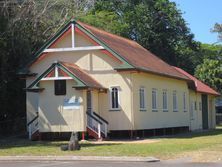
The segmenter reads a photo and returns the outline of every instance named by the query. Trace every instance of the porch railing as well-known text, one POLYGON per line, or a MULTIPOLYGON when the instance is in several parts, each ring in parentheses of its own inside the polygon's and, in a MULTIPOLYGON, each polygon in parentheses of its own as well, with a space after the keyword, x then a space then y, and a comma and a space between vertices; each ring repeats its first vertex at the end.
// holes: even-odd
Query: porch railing
POLYGON ((95 132, 98 136, 98 138, 101 138, 101 133, 103 133, 106 139, 107 136, 108 128, 107 124, 108 126, 108 122, 100 116, 94 112, 92 114, 89 112, 87 112, 87 124, 88 128, 89 128, 95 132))
POLYGON ((27 124, 29 137, 30 141, 32 139, 32 135, 39 130, 38 122, 38 118, 39 116, 37 112, 37 115, 28 123, 27 124))

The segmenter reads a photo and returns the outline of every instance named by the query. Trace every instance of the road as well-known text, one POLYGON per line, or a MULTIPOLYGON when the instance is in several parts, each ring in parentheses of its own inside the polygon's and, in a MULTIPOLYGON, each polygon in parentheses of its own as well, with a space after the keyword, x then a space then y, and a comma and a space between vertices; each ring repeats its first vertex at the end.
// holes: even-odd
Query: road
POLYGON ((40 162, 36 161, 8 161, 10 162, 1 161, 0 163, 0 167, 136 167, 134 166, 139 167, 221 167, 222 165, 222 163, 197 163, 173 161, 150 162, 114 162, 94 161, 55 161, 57 162, 43 161, 40 162))

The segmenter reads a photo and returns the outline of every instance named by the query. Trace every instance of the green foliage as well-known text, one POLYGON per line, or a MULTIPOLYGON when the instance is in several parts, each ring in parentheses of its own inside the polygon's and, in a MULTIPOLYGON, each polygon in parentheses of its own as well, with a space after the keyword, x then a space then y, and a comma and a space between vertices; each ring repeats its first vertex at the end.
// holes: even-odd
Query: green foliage
POLYGON ((127 25, 120 22, 119 23, 118 16, 113 12, 111 12, 103 10, 104 11, 100 11, 93 13, 89 13, 85 16, 77 18, 82 21, 91 25, 94 25, 95 27, 102 28, 103 30, 117 34, 119 34, 124 31, 127 25))
POLYGON ((218 60, 222 58, 222 45, 205 44, 201 44, 201 49, 199 54, 201 54, 203 58, 204 60, 204 58, 211 59, 218 60))
POLYGON ((16 118, 25 116, 25 91, 22 89, 25 88, 25 81, 18 78, 17 74, 18 70, 26 64, 32 57, 36 50, 40 48, 46 40, 54 34, 58 28, 64 24, 68 20, 74 16, 83 15, 92 7, 92 1, 88 0, 21 0, 9 1, 5 0, 0 2, 0 104, 1 108, 0 113, 0 121, 11 120, 16 118))
POLYGON ((214 26, 213 30, 211 31, 217 33, 218 33, 218 38, 221 42, 222 38, 222 24, 216 23, 214 26))
POLYGON ((204 60, 203 64, 197 66, 195 73, 195 74, 198 78, 214 88, 220 92, 222 92, 222 59, 220 60, 204 59, 204 60))
POLYGON ((170 64, 179 66, 192 73, 193 73, 195 66, 200 62, 198 61, 199 58, 197 53, 199 49, 199 44, 193 40, 193 34, 190 33, 190 31, 181 15, 181 11, 177 9, 175 3, 171 2, 167 0, 140 0, 136 1, 130 0, 125 0, 121 1, 117 0, 110 1, 102 0, 97 0, 94 9, 85 16, 81 18, 84 21, 109 31, 131 39, 135 40, 143 46, 170 64), (98 22, 102 22, 101 24, 98 22))

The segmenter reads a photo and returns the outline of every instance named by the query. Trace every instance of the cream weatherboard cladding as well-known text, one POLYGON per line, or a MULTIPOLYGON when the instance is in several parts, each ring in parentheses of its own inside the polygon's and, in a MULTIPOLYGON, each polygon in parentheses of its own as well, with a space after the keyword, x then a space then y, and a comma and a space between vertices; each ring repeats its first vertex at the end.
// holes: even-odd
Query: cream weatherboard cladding
MULTIPOLYGON (((190 111, 191 105, 201 103, 201 93, 198 93, 188 88, 187 81, 154 74, 136 71, 118 71, 114 69, 122 64, 111 56, 105 54, 102 46, 96 46, 88 39, 78 33, 71 31, 51 47, 49 51, 43 59, 32 64, 29 69, 31 73, 37 73, 37 77, 31 77, 27 78, 26 83, 27 87, 49 67, 54 63, 58 61, 71 63, 77 65, 106 89, 106 92, 95 89, 91 89, 92 105, 92 111, 106 119, 109 123, 108 130, 112 131, 119 130, 136 130, 153 129, 173 127, 189 127, 191 130, 202 129, 202 112, 197 106, 197 110, 193 112, 192 117, 190 111), (113 94, 117 98, 118 104, 115 102, 114 107, 112 107, 112 91, 115 91, 113 94), (65 50, 62 48, 69 48, 70 50, 65 50), (92 49, 83 49, 84 47, 92 49), (75 37, 74 41, 71 36, 75 37), (117 88, 118 93, 115 93, 117 88), (74 48, 80 48, 80 50, 74 48)), ((39 82, 40 87, 45 88, 42 92, 38 93, 27 92, 27 122, 33 119, 38 111, 39 115, 39 132, 59 132, 86 131, 87 118, 86 114, 87 108, 87 90, 83 89, 74 89, 75 81, 70 78, 66 81, 67 85, 66 95, 62 96, 54 96, 54 81, 43 79, 39 82), (77 96, 80 100, 79 108, 75 109, 64 109, 64 100, 77 96)), ((215 122, 214 96, 209 96, 208 105, 208 122, 210 128, 215 128, 215 122)))
POLYGON ((135 73, 133 74, 132 75, 133 79, 134 109, 134 115, 135 129, 148 129, 161 128, 172 127, 189 126, 190 122, 189 121, 189 113, 187 112, 183 112, 182 93, 185 92, 188 94, 187 83, 181 80, 172 79, 151 74, 143 73, 135 73), (168 98, 168 112, 164 112, 163 110, 162 103, 163 105, 162 90, 167 89, 168 94, 172 94, 174 90, 177 90, 178 94, 178 112, 173 112, 173 102, 172 98, 168 98), (139 106, 138 95, 137 91, 138 89, 142 84, 146 90, 146 92, 147 112, 140 112, 138 106, 139 106), (155 90, 157 94, 157 107, 156 112, 152 112, 152 91, 155 90))

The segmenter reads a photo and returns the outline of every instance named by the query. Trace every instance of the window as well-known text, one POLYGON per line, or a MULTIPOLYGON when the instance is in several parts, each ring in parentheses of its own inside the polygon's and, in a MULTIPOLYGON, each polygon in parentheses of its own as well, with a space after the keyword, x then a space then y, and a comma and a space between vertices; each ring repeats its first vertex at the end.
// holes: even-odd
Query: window
POLYGON ((201 112, 202 108, 202 104, 203 103, 199 102, 199 109, 201 112))
POLYGON ((111 102, 111 110, 119 110, 120 109, 119 102, 119 89, 116 87, 112 87, 110 92, 111 102))
POLYGON ((191 101, 190 108, 190 119, 193 120, 194 120, 194 103, 195 102, 191 101))
POLYGON ((157 111, 157 90, 156 89, 152 89, 152 111, 157 111))
POLYGON ((176 112, 178 111, 178 105, 177 96, 177 92, 175 91, 173 91, 173 111, 176 112))
POLYGON ((196 112, 197 109, 197 102, 195 100, 194 106, 196 112))
POLYGON ((55 95, 66 95, 66 80, 55 80, 54 83, 54 87, 55 95))
POLYGON ((140 104, 140 110, 142 111, 146 110, 145 97, 145 88, 141 87, 139 90, 139 94, 140 104))
POLYGON ((166 90, 163 90, 163 111, 168 111, 168 105, 167 92, 166 90))
POLYGON ((184 91, 183 96, 183 109, 185 113, 187 110, 187 106, 186 97, 186 93, 184 91))

